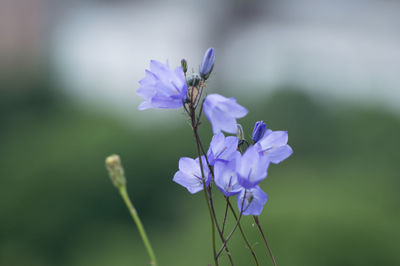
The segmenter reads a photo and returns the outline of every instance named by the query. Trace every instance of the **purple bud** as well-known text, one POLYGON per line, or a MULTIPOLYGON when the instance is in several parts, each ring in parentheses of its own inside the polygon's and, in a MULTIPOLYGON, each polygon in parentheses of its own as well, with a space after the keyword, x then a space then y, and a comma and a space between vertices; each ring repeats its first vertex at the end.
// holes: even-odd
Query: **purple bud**
POLYGON ((203 59, 200 69, 200 76, 205 80, 207 80, 214 67, 215 53, 213 48, 209 48, 206 52, 203 59))
POLYGON ((266 130, 266 124, 262 121, 257 121, 255 124, 252 135, 252 139, 254 142, 255 143, 259 141, 263 136, 266 130))

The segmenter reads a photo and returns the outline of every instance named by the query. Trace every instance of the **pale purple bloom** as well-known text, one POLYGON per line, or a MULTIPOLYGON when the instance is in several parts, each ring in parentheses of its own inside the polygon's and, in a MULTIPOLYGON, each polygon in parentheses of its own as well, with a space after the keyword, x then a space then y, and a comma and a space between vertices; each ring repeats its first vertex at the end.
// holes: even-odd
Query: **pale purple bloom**
POLYGON ((236 151, 232 160, 227 162, 219 160, 215 162, 214 169, 214 181, 217 186, 224 195, 228 197, 239 193, 242 189, 238 182, 236 170, 236 164, 240 156, 240 152, 236 151))
MULTIPOLYGON (((182 157, 179 161, 179 171, 176 172, 173 178, 173 181, 181 185, 186 188, 189 192, 193 194, 203 190, 204 186, 203 185, 201 170, 200 165, 199 158, 194 159, 186 157, 182 157)), ((204 156, 202 156, 202 161, 204 174, 206 179, 206 187, 210 184, 211 179, 211 175, 204 156)))
POLYGON ((250 146, 237 162, 237 166, 236 170, 238 174, 238 180, 241 186, 245 188, 251 188, 257 185, 261 180, 265 179, 267 175, 267 171, 269 164, 268 159, 261 155, 254 146, 250 146))
POLYGON ((248 113, 247 109, 237 103, 235 98, 227 98, 218 94, 211 94, 206 97, 203 108, 205 115, 211 123, 213 132, 215 134, 220 131, 224 131, 228 133, 235 134, 237 130, 236 121, 237 118, 242 118, 248 113))
POLYGON ((288 140, 288 133, 285 131, 277 131, 267 130, 263 138, 257 142, 256 146, 258 151, 272 163, 277 164, 289 157, 293 152, 292 148, 287 144, 288 140))
POLYGON ((207 158, 210 164, 210 165, 214 165, 215 161, 218 160, 229 161, 232 157, 237 149, 238 145, 238 138, 234 136, 231 136, 225 137, 223 133, 222 132, 218 132, 218 133, 214 135, 210 143, 210 145, 209 149, 207 153, 207 158))
POLYGON ((209 76, 214 66, 215 57, 215 53, 213 48, 209 48, 206 52, 203 58, 203 60, 200 69, 200 75, 203 79, 207 79, 209 76))
POLYGON ((262 121, 257 121, 255 124, 252 135, 252 139, 254 143, 258 142, 263 136, 266 130, 266 124, 262 121))
POLYGON ((268 197, 265 193, 265 192, 261 190, 259 186, 256 186, 256 187, 248 189, 242 189, 237 198, 237 202, 239 211, 244 215, 250 215, 259 216, 261 213, 264 206, 268 199, 268 197))
POLYGON ((144 98, 145 101, 140 104, 138 108, 139 110, 143 110, 151 108, 176 109, 182 107, 187 93, 187 86, 182 68, 183 67, 177 67, 174 71, 169 67, 168 62, 164 64, 153 59, 150 63, 150 70, 146 70, 144 78, 139 81, 140 87, 137 91, 137 94, 144 98))

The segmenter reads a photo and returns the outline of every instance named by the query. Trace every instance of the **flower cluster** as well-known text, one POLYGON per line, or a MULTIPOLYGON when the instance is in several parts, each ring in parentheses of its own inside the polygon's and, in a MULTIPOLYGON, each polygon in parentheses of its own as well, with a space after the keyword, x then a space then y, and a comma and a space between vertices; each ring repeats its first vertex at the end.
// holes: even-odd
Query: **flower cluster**
MULTIPOLYGON (((197 135, 198 120, 203 110, 212 127, 213 137, 206 153, 201 154, 199 148, 199 156, 194 159, 182 156, 179 161, 179 169, 173 177, 173 181, 183 186, 191 193, 196 193, 205 189, 210 190, 214 183, 225 197, 237 196, 237 205, 241 214, 259 216, 268 198, 264 191, 259 187, 260 182, 267 177, 267 171, 270 164, 278 164, 290 156, 293 152, 288 143, 288 135, 286 131, 273 131, 267 128, 263 121, 256 122, 252 134, 252 144, 235 136, 225 136, 223 132, 233 134, 238 131, 237 119, 247 116, 248 110, 244 107, 238 104, 235 98, 227 98, 218 94, 210 94, 206 96, 202 104, 200 114, 196 117, 196 108, 200 102, 205 87, 205 83, 214 68, 215 53, 213 48, 209 48, 206 52, 198 73, 187 74, 187 62, 183 59, 180 66, 173 70, 169 67, 168 62, 164 64, 156 61, 151 61, 150 70, 146 70, 146 76, 139 82, 141 86, 137 92, 145 101, 139 106, 140 110, 151 108, 164 108, 171 109, 183 107, 191 119, 193 129, 197 135)), ((195 141, 200 142, 199 137, 195 141)))

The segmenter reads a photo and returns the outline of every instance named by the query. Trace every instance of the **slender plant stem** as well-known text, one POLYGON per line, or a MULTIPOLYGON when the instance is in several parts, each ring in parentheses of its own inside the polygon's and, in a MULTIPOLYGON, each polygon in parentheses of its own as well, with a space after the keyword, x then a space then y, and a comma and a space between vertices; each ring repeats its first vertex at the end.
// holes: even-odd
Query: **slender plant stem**
POLYGON ((206 184, 206 178, 204 174, 203 165, 202 161, 200 148, 198 138, 197 125, 195 119, 195 112, 193 108, 194 107, 189 106, 190 110, 190 116, 192 124, 193 133, 196 140, 197 152, 198 152, 200 168, 202 176, 203 189, 206 202, 209 211, 211 223, 212 245, 214 261, 216 266, 218 266, 219 265, 218 260, 216 256, 215 233, 215 227, 214 220, 208 196, 206 184))
POLYGON ((155 266, 157 266, 157 263, 156 258, 144 228, 135 208, 134 207, 131 201, 127 192, 126 186, 119 186, 119 191, 135 223, 138 229, 146 249, 150 258, 150 265, 155 266))
POLYGON ((267 248, 272 261, 274 266, 276 266, 277 265, 275 259, 269 246, 268 242, 262 229, 257 216, 253 216, 255 222, 264 240, 265 244, 267 248))
MULTIPOLYGON (((240 222, 238 226, 242 236, 253 257, 257 266, 259 266, 259 263, 256 255, 245 234, 240 224, 240 222)), ((229 207, 233 215, 236 220, 238 219, 236 213, 233 208, 230 202, 229 197, 226 197, 226 200, 229 207)))
MULTIPOLYGON (((213 217, 215 221, 215 225, 216 227, 222 242, 223 242, 228 258, 231 264, 232 266, 233 264, 233 260, 231 256, 230 252, 227 246, 226 240, 224 238, 223 233, 219 226, 218 221, 216 217, 215 211, 213 203, 211 188, 211 184, 209 189, 208 192, 209 200, 212 213, 213 217)), ((201 151, 204 155, 207 165, 212 176, 214 179, 214 175, 213 170, 209 162, 200 138, 196 130, 196 134, 195 136, 197 144, 201 151)), ((196 125, 196 129, 197 129, 198 122, 196 125)), ((200 118, 201 117, 197 118, 200 119, 200 118)), ((218 254, 217 257, 219 256, 218 254)))
POLYGON ((220 250, 217 255, 218 256, 220 255, 224 247, 226 247, 226 244, 232 236, 235 231, 240 223, 241 218, 243 213, 245 210, 243 210, 244 205, 244 201, 246 197, 246 189, 245 191, 242 203, 240 210, 241 210, 239 217, 237 220, 235 225, 231 232, 227 237, 225 243, 224 241, 223 246, 220 250))
POLYGON ((240 222, 241 216, 242 218, 242 212, 236 222, 235 226, 234 227, 230 233, 227 237, 225 243, 224 241, 223 245, 219 251, 218 250, 217 257, 218 257, 226 246, 227 243, 230 239, 237 228, 240 222))
POLYGON ((226 223, 226 221, 228 210, 228 202, 226 202, 226 204, 224 216, 222 227, 221 233, 223 234, 224 232, 225 227, 226 223))
MULTIPOLYGON (((222 242, 223 242, 223 246, 226 251, 226 253, 231 264, 232 265, 233 265, 233 261, 229 250, 227 246, 227 241, 224 237, 222 232, 218 224, 218 222, 216 218, 216 215, 215 210, 213 204, 211 193, 211 189, 208 191, 209 195, 210 204, 214 219, 215 219, 215 224, 222 242)), ((220 251, 218 255, 217 253, 217 258, 219 257, 220 253, 220 251)))

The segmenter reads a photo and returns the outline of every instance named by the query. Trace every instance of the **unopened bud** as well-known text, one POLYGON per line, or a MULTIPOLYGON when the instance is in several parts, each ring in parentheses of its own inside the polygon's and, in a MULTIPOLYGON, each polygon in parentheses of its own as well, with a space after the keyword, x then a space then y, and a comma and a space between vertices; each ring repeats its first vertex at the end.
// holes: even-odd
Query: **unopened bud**
POLYGON ((266 124, 262 121, 257 121, 255 124, 252 135, 252 139, 254 143, 255 143, 261 139, 263 137, 266 130, 266 124))
POLYGON ((107 169, 111 180, 115 187, 120 188, 126 185, 126 180, 124 172, 119 155, 111 155, 106 158, 105 163, 107 169))
POLYGON ((215 57, 215 53, 213 48, 209 48, 206 52, 203 59, 200 69, 200 76, 205 80, 207 80, 209 77, 213 69, 214 65, 215 57))
POLYGON ((182 59, 181 61, 181 65, 184 73, 188 72, 187 71, 187 63, 186 59, 182 59))

